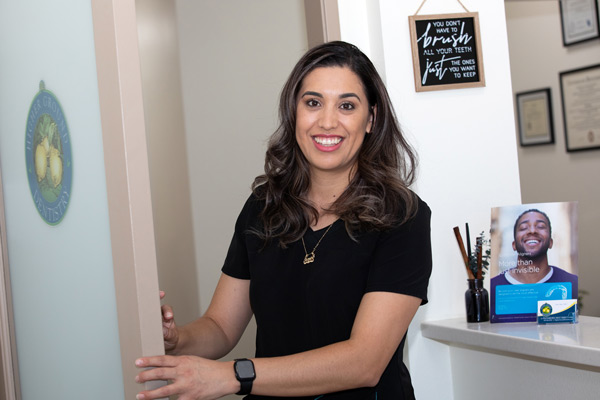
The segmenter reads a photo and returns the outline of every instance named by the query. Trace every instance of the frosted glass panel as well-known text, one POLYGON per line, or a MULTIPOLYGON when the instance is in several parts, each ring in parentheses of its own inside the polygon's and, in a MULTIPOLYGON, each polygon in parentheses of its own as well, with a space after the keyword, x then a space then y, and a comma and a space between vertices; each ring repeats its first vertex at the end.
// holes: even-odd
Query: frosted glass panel
POLYGON ((20 0, 0 2, 0 160, 4 187, 7 239, 21 389, 24 400, 50 399, 124 399, 112 263, 93 35, 91 3, 81 0, 20 0), (37 125, 44 112, 52 119, 41 123, 57 123, 56 127, 34 125, 34 143, 28 143, 27 135, 28 112, 36 106, 34 100, 40 89, 41 80, 60 105, 65 124, 60 125, 60 114, 52 114, 52 100, 48 100, 32 118, 37 125), (51 209, 61 195, 65 204, 52 212, 64 211, 64 215, 52 215, 40 206, 40 200, 30 189, 28 174, 38 180, 36 187, 41 187, 51 209), (70 149, 66 149, 63 135, 65 126, 69 131, 70 149), (69 183, 70 189, 66 196, 62 189, 69 183), (36 156, 37 145, 44 147, 36 156), (51 221, 43 219, 45 211, 51 221), (26 155, 30 156, 28 168, 26 155))

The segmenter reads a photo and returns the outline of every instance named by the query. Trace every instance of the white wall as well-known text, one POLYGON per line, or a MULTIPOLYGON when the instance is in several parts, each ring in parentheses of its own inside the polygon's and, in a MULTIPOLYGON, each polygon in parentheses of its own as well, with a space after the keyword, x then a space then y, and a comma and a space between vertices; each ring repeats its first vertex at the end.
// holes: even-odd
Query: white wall
MULTIPOLYGON (((279 93, 294 64, 307 49, 304 9, 303 0, 288 1, 268 0, 249 2, 241 0, 211 1, 178 0, 176 4, 179 29, 183 96, 191 197, 201 311, 206 310, 212 296, 232 236, 235 221, 250 192, 250 186, 254 178, 262 172, 267 139, 277 126, 277 110, 279 93)), ((232 356, 250 356, 254 354, 254 333, 252 327, 232 356)))
POLYGON ((597 227, 600 223, 600 180, 597 175, 600 170, 600 150, 566 153, 562 106, 559 78, 560 72, 600 63, 600 39, 564 47, 562 43, 562 35, 558 1, 513 1, 505 3, 511 64, 513 89, 515 93, 551 87, 555 144, 518 148, 523 203, 563 201, 579 201, 579 288, 590 292, 584 299, 583 315, 600 316, 600 270, 597 266, 600 255, 600 248, 597 244, 597 227))
POLYGON ((497 353, 451 346, 452 373, 455 384, 454 398, 458 400, 495 400, 552 399, 589 400, 598 398, 598 369, 588 368, 579 368, 541 360, 534 357, 516 357, 507 353, 497 353))
MULTIPOLYGON (((415 14, 422 0, 397 1, 393 0, 380 0, 380 20, 387 85, 405 133, 417 149, 421 161, 420 174, 415 190, 432 208, 432 236, 434 267, 429 290, 429 304, 421 308, 409 330, 409 365, 418 399, 452 399, 453 388, 449 350, 446 345, 421 337, 419 325, 421 321, 464 316, 464 292, 466 288, 466 275, 452 229, 469 221, 472 232, 489 231, 490 207, 520 203, 519 177, 504 8, 502 0, 480 0, 462 1, 469 10, 479 12, 486 87, 478 88, 415 93, 407 16, 415 14)), ((361 12, 371 0, 355 0, 339 2, 342 40, 358 39, 365 44, 364 38, 378 22, 368 16, 378 14, 361 12)), ((458 3, 439 0, 428 0, 419 14, 465 12, 458 3)))

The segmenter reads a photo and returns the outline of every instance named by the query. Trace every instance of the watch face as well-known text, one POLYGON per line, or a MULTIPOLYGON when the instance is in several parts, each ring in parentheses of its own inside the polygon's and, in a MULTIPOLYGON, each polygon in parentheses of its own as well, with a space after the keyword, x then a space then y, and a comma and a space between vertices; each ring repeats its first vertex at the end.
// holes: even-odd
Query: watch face
POLYGON ((239 379, 244 380, 251 380, 255 378, 255 373, 253 363, 249 360, 240 360, 235 363, 235 370, 237 375, 239 379))

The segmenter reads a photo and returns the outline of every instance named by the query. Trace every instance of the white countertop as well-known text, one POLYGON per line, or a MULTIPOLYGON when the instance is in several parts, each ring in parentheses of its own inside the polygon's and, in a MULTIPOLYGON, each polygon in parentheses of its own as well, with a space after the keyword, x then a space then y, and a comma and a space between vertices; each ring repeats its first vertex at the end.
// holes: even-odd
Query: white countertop
POLYGON ((535 322, 519 323, 467 323, 464 317, 437 321, 427 321, 421 323, 422 335, 427 338, 464 346, 511 353, 519 355, 524 355, 600 368, 600 318, 580 316, 578 324, 555 324, 539 325, 535 322))

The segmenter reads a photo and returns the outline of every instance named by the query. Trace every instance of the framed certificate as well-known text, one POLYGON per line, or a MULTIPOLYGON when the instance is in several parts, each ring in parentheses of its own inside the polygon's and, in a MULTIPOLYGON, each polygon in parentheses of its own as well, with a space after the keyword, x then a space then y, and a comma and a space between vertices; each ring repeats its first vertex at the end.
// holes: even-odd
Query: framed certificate
POLYGON ((597 0, 560 0, 560 9, 563 38, 563 45, 567 46, 600 37, 597 0))
POLYGON ((521 146, 527 146, 554 143, 553 122, 551 100, 551 88, 545 88, 532 91, 517 93, 516 99, 519 133, 520 142, 521 146))
POLYGON ((560 73, 560 81, 566 146, 567 152, 600 148, 600 94, 600 64, 590 66, 560 73))

